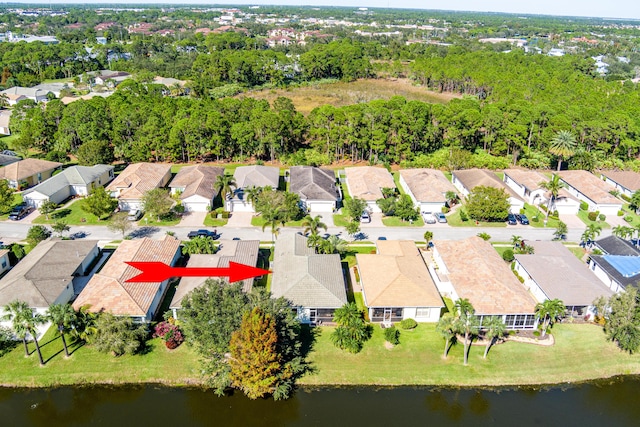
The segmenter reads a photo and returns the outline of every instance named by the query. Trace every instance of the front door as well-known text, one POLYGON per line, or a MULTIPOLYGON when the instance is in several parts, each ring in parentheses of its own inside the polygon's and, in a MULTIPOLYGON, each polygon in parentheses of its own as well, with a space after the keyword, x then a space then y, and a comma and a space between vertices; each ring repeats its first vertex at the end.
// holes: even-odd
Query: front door
POLYGON ((384 323, 391 322, 392 310, 391 308, 384 308, 383 319, 384 323))
POLYGON ((312 323, 316 323, 317 319, 317 309, 310 309, 309 316, 309 321, 312 323))

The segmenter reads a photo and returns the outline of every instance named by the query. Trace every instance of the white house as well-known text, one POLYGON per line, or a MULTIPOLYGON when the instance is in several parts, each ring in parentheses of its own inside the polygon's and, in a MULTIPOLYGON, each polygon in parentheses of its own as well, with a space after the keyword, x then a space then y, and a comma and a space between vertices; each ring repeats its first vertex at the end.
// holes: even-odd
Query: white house
POLYGON ((494 172, 488 170, 476 169, 469 169, 465 170, 457 170, 452 172, 452 183, 466 198, 475 187, 480 186, 491 187, 504 190, 508 198, 511 212, 518 213, 524 206, 525 201, 510 187, 500 180, 494 172))
POLYGON ((118 205, 121 210, 127 211, 137 209, 142 209, 142 198, 145 193, 156 188, 165 188, 171 177, 171 164, 149 163, 136 163, 128 166, 109 184, 107 185, 106 190, 111 193, 111 196, 118 199, 118 205))
POLYGON ((445 206, 448 200, 445 196, 447 192, 457 193, 455 188, 440 170, 429 169, 407 169, 399 171, 399 182, 404 192, 410 196, 415 206, 419 208, 421 212, 439 212, 443 206, 445 206))
POLYGON ((71 197, 78 196, 87 196, 97 187, 105 185, 113 179, 114 175, 114 167, 110 165, 95 165, 90 167, 84 166, 73 166, 68 168, 37 185, 27 190, 23 194, 23 199, 25 203, 36 208, 46 201, 50 201, 59 204, 71 197))
POLYGON ((351 197, 362 199, 367 203, 367 209, 371 212, 382 212, 376 202, 379 199, 383 198, 382 188, 390 188, 395 189, 396 187, 393 177, 387 169, 381 167, 365 166, 359 167, 351 167, 345 168, 345 176, 348 192, 351 197))
POLYGON ((308 166, 295 166, 290 169, 289 176, 289 191, 298 195, 307 212, 314 213, 322 212, 327 213, 333 212, 336 208, 337 201, 341 199, 339 189, 336 183, 335 173, 331 170, 308 166))
MULTIPOLYGON (((538 206, 542 204, 546 205, 550 202, 551 195, 548 191, 542 188, 540 184, 543 182, 548 182, 549 178, 541 172, 528 170, 508 169, 504 171, 504 183, 508 186, 527 202, 531 205, 538 206)), ((579 200, 563 188, 559 192, 554 204, 554 208, 561 214, 577 214, 579 209, 579 200)))
POLYGON ((640 173, 629 171, 600 171, 599 173, 602 179, 616 190, 628 197, 632 197, 634 193, 640 189, 640 173))
POLYGON ((580 170, 568 170, 558 172, 561 179, 566 185, 566 189, 570 194, 587 203, 589 211, 598 211, 602 214, 615 216, 622 207, 622 201, 609 193, 612 189, 608 184, 588 171, 580 170))
POLYGON ((621 292, 628 286, 640 287, 640 249, 629 242, 615 236, 609 236, 596 241, 595 245, 604 255, 591 255, 588 264, 591 271, 609 288, 614 292, 621 292))
POLYGON ((186 212, 206 212, 211 210, 214 197, 217 194, 214 188, 216 178, 224 173, 224 168, 204 165, 195 165, 181 168, 169 185, 172 194, 178 194, 186 212))
POLYGON ((245 196, 245 190, 253 187, 257 188, 266 187, 277 189, 279 186, 280 170, 276 167, 256 165, 254 166, 243 166, 236 168, 234 175, 236 186, 233 197, 228 201, 229 211, 242 212, 255 212, 251 202, 245 196))

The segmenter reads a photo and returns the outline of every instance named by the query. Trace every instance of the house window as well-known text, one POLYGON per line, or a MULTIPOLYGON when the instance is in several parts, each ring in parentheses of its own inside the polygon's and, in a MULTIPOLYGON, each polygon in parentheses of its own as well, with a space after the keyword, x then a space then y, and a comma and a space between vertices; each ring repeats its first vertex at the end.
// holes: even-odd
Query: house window
POLYGON ((4 259, 3 259, 1 264, 3 269, 6 268, 7 264, 6 260, 4 259))
POLYGON ((431 309, 432 308, 424 307, 420 307, 416 309, 416 317, 430 317, 431 309))
POLYGON ((37 175, 37 180, 40 182, 42 179, 42 175, 43 174, 39 173, 37 175))

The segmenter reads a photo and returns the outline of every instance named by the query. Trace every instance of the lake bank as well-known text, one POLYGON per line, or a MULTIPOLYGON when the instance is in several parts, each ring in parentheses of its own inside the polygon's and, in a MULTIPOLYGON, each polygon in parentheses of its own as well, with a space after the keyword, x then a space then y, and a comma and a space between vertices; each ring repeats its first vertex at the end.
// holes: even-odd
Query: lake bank
MULTIPOLYGON (((412 331, 402 331, 399 345, 391 349, 385 348, 381 329, 376 324, 372 339, 366 343, 361 353, 353 355, 335 348, 329 338, 331 327, 314 328, 316 332, 308 358, 314 371, 298 381, 301 386, 410 386, 469 387, 529 386, 575 383, 619 376, 640 374, 640 355, 630 355, 622 352, 612 343, 607 341, 600 327, 588 324, 559 324, 554 327, 555 345, 547 347, 509 341, 492 347, 487 359, 483 359, 484 347, 476 346, 471 348, 468 367, 462 364, 462 343, 452 347, 447 360, 441 359, 445 341, 434 331, 434 324, 423 324, 412 331)), ((0 385, 20 387, 49 387, 69 385, 114 384, 161 384, 169 386, 202 386, 198 357, 186 344, 172 351, 165 349, 159 340, 150 340, 146 354, 115 358, 110 355, 98 353, 89 346, 72 346, 73 355, 68 359, 63 356, 60 339, 48 334, 42 344, 43 355, 47 363, 39 368, 36 355, 26 358, 21 345, 0 358, 0 385)))

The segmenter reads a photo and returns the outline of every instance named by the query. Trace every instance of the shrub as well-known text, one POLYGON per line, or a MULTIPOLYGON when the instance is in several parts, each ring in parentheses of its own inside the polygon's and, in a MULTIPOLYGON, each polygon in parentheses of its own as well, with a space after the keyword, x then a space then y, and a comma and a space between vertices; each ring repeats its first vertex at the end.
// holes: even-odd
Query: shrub
POLYGON ((624 216, 624 212, 623 210, 619 210, 617 213, 617 216, 624 216))
POLYGON ((403 330, 407 330, 416 328, 418 324, 417 323, 414 319, 408 318, 409 319, 405 319, 400 322, 400 326, 403 330))
POLYGON ((554 210, 552 214, 550 215, 553 217, 557 219, 559 218, 559 214, 558 210, 554 210))
POLYGON ((606 219, 606 215, 604 214, 599 214, 598 217, 599 221, 600 221, 604 222, 606 219))
POLYGON ((629 215, 628 215, 624 217, 624 220, 629 223, 631 223, 633 220, 633 216, 629 215))
POLYGON ((624 194, 620 194, 620 197, 627 202, 631 202, 631 198, 628 196, 624 194))
POLYGON ((174 324, 169 321, 165 321, 158 323, 155 327, 153 336, 154 338, 158 337, 162 339, 165 343, 167 348, 172 349, 176 348, 184 341, 184 337, 178 327, 174 324))
POLYGON ((595 212, 589 212, 588 215, 588 219, 591 221, 596 221, 598 216, 599 215, 595 212))
POLYGON ((521 208, 519 212, 521 214, 525 214, 526 212, 524 208, 521 208))
POLYGON ((390 327, 385 329, 384 332, 385 340, 394 345, 395 345, 399 344, 399 338, 400 332, 394 327, 396 326, 392 326, 390 327))
POLYGON ((441 212, 445 214, 448 213, 449 213, 450 209, 449 207, 445 206, 444 205, 441 209, 441 212))
POLYGON ((510 262, 514 260, 514 253, 512 249, 508 249, 504 251, 502 255, 503 260, 510 262))
POLYGON ((228 211, 223 211, 221 215, 222 219, 228 219, 230 216, 230 212, 228 211))
POLYGON ((462 222, 468 221, 468 216, 465 211, 461 209, 459 212, 460 218, 462 222))
POLYGON ((580 210, 584 210, 584 211, 588 210, 588 204, 586 202, 582 201, 580 203, 580 210))

